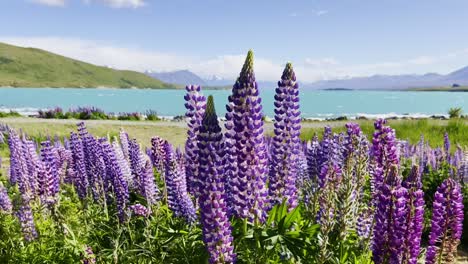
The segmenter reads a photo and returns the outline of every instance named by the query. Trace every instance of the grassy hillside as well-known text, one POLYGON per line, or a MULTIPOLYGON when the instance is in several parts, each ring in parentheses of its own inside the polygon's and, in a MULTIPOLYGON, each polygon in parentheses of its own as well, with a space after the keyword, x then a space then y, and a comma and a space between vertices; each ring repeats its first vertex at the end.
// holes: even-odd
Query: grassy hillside
POLYGON ((165 83, 139 72, 122 70, 116 70, 105 67, 98 66, 65 57, 42 50, 33 48, 23 48, 2 43, 0 43, 0 86, 25 87, 81 87, 88 88, 103 87, 126 88, 136 87, 139 88, 159 88, 176 89, 174 85, 165 83))

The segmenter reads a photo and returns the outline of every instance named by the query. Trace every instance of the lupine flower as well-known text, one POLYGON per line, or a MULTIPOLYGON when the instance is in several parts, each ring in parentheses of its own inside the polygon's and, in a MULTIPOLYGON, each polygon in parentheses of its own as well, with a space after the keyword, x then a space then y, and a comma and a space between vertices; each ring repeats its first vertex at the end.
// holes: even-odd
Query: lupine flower
POLYGON ((226 148, 228 152, 226 160, 227 168, 226 174, 229 199, 233 214, 241 218, 263 221, 266 216, 265 211, 267 204, 268 196, 266 185, 268 170, 267 164, 268 160, 264 135, 263 125, 261 100, 253 69, 253 52, 249 51, 240 75, 232 89, 232 95, 228 96, 228 101, 225 126, 227 130, 226 135, 226 148))
POLYGON ((27 161, 25 155, 28 151, 28 147, 22 142, 17 134, 12 130, 10 130, 8 142, 10 150, 10 182, 13 184, 17 183, 20 191, 23 203, 28 204, 30 200, 34 198, 36 193, 36 180, 33 176, 28 173, 27 161))
POLYGON ((129 186, 129 188, 134 187, 134 180, 132 174, 131 164, 129 164, 128 160, 130 159, 125 158, 121 145, 116 141, 115 140, 112 142, 112 146, 114 150, 115 154, 117 160, 124 177, 125 180, 129 186))
POLYGON ((74 177, 73 182, 77 191, 78 195, 80 199, 84 199, 87 195, 88 189, 88 184, 89 186, 85 163, 84 159, 85 159, 84 155, 82 142, 78 135, 72 132, 70 138, 70 145, 72 153, 73 159, 74 173, 74 177))
POLYGON ((85 264, 95 264, 96 262, 96 258, 92 249, 90 246, 86 246, 84 252, 82 254, 82 263, 85 264))
POLYGON ((148 205, 151 205, 156 203, 158 198, 157 197, 158 190, 157 186, 155 182, 153 168, 152 164, 149 158, 145 158, 145 163, 142 169, 141 187, 142 195, 146 198, 148 205))
POLYGON ((165 142, 162 138, 158 137, 154 137, 151 139, 151 143, 152 147, 151 146, 152 158, 153 162, 156 169, 159 173, 164 180, 165 164, 165 159, 166 155, 164 146, 165 142))
POLYGON ((0 212, 2 211, 7 213, 11 213, 13 208, 12 203, 8 195, 6 187, 0 186, 0 212))
POLYGON ((373 232, 373 244, 372 248, 373 254, 372 258, 375 264, 386 263, 401 263, 404 252, 404 237, 407 231, 407 222, 408 212, 407 199, 408 193, 407 189, 401 186, 401 180, 398 174, 396 164, 389 169, 389 174, 384 177, 386 180, 380 187, 376 197, 377 198, 375 214, 375 226, 373 232))
POLYGON ((434 196, 432 221, 431 222, 431 230, 429 238, 429 244, 426 255, 426 263, 430 264, 435 263, 454 263, 458 245, 462 234, 463 220, 464 215, 463 210, 463 198, 461 193, 460 186, 457 182, 452 179, 446 179, 438 188, 434 196))
POLYGON ((102 143, 103 151, 105 157, 104 160, 112 181, 113 188, 115 195, 117 206, 118 212, 118 216, 121 223, 126 220, 126 208, 128 203, 129 195, 128 186, 126 182, 112 146, 108 142, 102 143))
POLYGON ((319 153, 320 143, 319 143, 317 135, 314 135, 314 136, 310 142, 308 142, 307 147, 307 159, 309 171, 309 174, 310 180, 314 180, 317 181, 319 172, 320 172, 319 157, 319 153))
POLYGON ((123 156, 124 154, 125 159, 129 159, 129 137, 127 133, 122 129, 121 129, 119 134, 121 149, 122 147, 123 156))
POLYGON ((165 177, 167 192, 167 200, 169 207, 174 213, 178 217, 184 217, 189 223, 193 223, 196 219, 195 210, 193 203, 187 191, 186 177, 181 168, 177 160, 172 146, 166 141, 164 145, 164 153, 166 154, 165 165, 165 177))
POLYGON ((210 255, 210 263, 235 263, 235 255, 233 251, 233 240, 229 218, 226 198, 225 185, 223 178, 224 167, 223 162, 224 151, 223 138, 215 110, 212 96, 209 96, 204 116, 198 137, 199 158, 200 188, 201 195, 199 200, 201 217, 203 228, 204 241, 210 255))
POLYGON ((275 94, 275 111, 274 136, 272 142, 271 159, 271 163, 269 175, 269 189, 272 205, 281 203, 285 199, 289 208, 293 208, 297 206, 297 190, 296 183, 298 171, 297 165, 299 161, 299 155, 301 143, 299 137, 301 127, 300 123, 299 96, 298 83, 296 83, 296 77, 291 63, 287 63, 275 94))
POLYGON ((450 163, 450 150, 451 146, 449 137, 448 133, 445 133, 444 136, 444 152, 446 159, 447 162, 450 163))
POLYGON ((206 98, 200 94, 201 87, 196 85, 190 85, 186 87, 187 94, 183 97, 186 101, 185 106, 187 110, 186 115, 185 114, 188 126, 187 137, 185 147, 185 159, 190 162, 186 162, 186 172, 188 184, 188 191, 198 198, 200 194, 198 188, 199 184, 198 173, 198 164, 197 160, 198 156, 198 146, 197 139, 200 127, 206 107, 206 98))
POLYGON ((49 140, 41 143, 41 155, 42 163, 40 168, 41 172, 41 178, 40 180, 41 184, 40 188, 41 200, 45 203, 49 205, 53 205, 56 201, 56 196, 59 190, 59 183, 60 181, 58 171, 56 166, 57 164, 54 156, 52 151, 52 147, 49 140))
POLYGON ((150 214, 150 210, 146 207, 140 204, 133 204, 135 205, 131 205, 129 208, 133 215, 143 217, 145 218, 149 216, 150 214))
POLYGON ((29 205, 25 204, 27 205, 22 205, 19 209, 17 213, 18 218, 20 222, 22 231, 23 233, 24 239, 29 242, 35 239, 38 235, 35 227, 33 215, 32 211, 29 205))
POLYGON ((371 153, 373 160, 373 170, 371 184, 373 194, 375 195, 378 191, 380 187, 386 181, 385 176, 390 174, 389 172, 390 168, 394 165, 399 166, 399 157, 397 151, 397 146, 395 134, 394 130, 388 126, 385 126, 386 120, 380 119, 375 122, 374 126, 376 130, 373 136, 371 153))

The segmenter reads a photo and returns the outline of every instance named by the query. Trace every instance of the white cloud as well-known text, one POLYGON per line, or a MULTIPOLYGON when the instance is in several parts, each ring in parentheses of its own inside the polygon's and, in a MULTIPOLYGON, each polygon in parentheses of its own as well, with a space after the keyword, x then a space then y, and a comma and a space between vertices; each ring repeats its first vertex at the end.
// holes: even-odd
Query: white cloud
MULTIPOLYGON (((146 70, 161 71, 171 71, 183 69, 187 69, 203 77, 210 77, 214 75, 233 80, 238 76, 245 58, 245 54, 231 54, 212 57, 202 57, 190 55, 165 53, 137 48, 120 47, 104 42, 69 38, 53 37, 0 37, 0 41, 24 47, 35 47, 43 49, 72 58, 103 66, 107 66, 118 69, 128 69, 142 72, 146 70)), ((299 81, 310 82, 318 80, 372 75, 377 74, 399 74, 435 72, 446 73, 464 66, 464 62, 468 60, 468 49, 437 56, 422 56, 399 61, 392 61, 360 64, 352 63, 345 63, 332 57, 316 58, 308 58, 301 62, 293 62, 299 81)), ((270 58, 255 57, 255 70, 258 80, 274 81, 280 78, 285 62, 278 62, 270 58)))
MULTIPOLYGON (((145 0, 95 0, 103 3, 113 8, 137 8, 145 6, 147 4, 143 1, 145 0)), ((86 0, 86 2, 89 2, 93 0, 91 0, 86 0)))
POLYGON ((31 0, 31 2, 43 5, 51 6, 62 7, 66 5, 65 0, 31 0))
POLYGON ((315 14, 318 16, 326 15, 326 14, 330 12, 327 10, 318 10, 314 12, 316 13, 315 14))

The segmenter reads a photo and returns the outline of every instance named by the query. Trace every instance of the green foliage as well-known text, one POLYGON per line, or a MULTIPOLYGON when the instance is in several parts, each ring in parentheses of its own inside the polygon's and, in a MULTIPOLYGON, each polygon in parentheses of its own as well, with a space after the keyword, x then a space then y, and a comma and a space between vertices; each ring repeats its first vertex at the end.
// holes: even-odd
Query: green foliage
POLYGON ((13 117, 21 117, 21 116, 18 112, 11 110, 8 112, 1 112, 0 110, 0 118, 13 117))
POLYGON ((77 87, 90 88, 103 87, 130 88, 134 87, 141 88, 176 89, 174 85, 165 83, 139 72, 123 70, 116 70, 106 67, 98 66, 75 60, 38 49, 26 48, 0 43, 0 72, 2 73, 0 79, 0 86, 23 87, 30 87, 34 88, 43 87, 77 87))
POLYGON ((449 116, 451 119, 454 118, 460 118, 462 114, 462 108, 460 107, 453 107, 455 108, 450 108, 448 112, 449 116))

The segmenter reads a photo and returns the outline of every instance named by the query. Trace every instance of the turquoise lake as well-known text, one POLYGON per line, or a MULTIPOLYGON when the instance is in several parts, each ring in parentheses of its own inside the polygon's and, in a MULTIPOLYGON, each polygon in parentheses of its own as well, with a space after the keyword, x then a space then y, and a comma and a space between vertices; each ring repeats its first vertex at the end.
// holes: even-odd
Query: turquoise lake
MULTIPOLYGON (((174 116, 183 114, 185 110, 183 97, 186 90, 115 89, 83 89, 43 88, 39 89, 23 88, 0 88, 0 110, 5 111, 12 109, 24 113, 33 113, 39 109, 53 108, 57 106, 66 110, 79 106, 96 106, 107 112, 117 113, 122 112, 144 112, 151 109, 157 111, 160 116, 174 116)), ((300 95, 302 116, 309 118, 329 118, 341 116, 353 117, 357 116, 382 117, 407 115, 414 116, 445 115, 450 107, 461 107, 468 112, 468 93, 458 92, 413 92, 391 91, 301 91, 300 95)), ((224 114, 228 96, 231 92, 227 90, 219 91, 208 90, 203 93, 214 96, 218 114, 224 114)), ((273 104, 274 90, 261 90, 262 103, 264 111, 267 116, 273 116, 273 104)))

